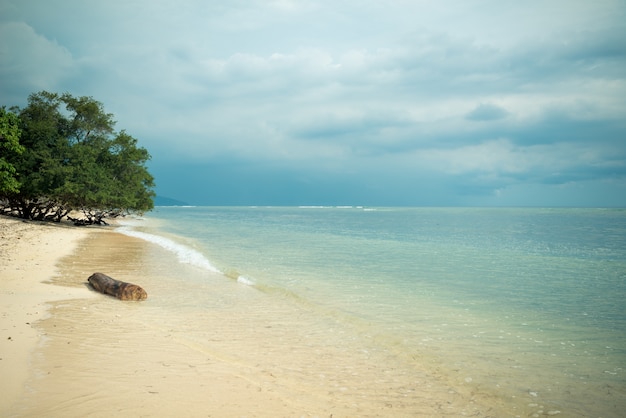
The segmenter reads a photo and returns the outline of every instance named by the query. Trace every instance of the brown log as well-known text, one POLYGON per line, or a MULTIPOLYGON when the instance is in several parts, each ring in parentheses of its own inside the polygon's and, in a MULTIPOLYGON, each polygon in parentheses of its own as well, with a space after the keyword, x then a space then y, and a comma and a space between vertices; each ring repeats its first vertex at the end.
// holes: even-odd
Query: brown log
POLYGON ((144 289, 137 285, 116 280, 102 273, 94 273, 88 278, 88 282, 96 291, 116 297, 122 300, 143 300, 147 298, 147 293, 144 289))

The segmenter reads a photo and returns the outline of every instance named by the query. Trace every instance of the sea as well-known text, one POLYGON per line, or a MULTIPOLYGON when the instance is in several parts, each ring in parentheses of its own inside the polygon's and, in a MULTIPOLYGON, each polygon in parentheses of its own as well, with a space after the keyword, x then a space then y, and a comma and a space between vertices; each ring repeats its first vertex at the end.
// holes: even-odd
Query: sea
MULTIPOLYGON (((304 363, 284 371, 294 385, 326 379, 324 365, 332 361, 330 352, 362 359, 353 367, 340 373, 355 375, 369 397, 377 395, 377 384, 389 397, 389 404, 419 399, 420 387, 433 380, 442 383, 451 399, 463 394, 468 402, 492 402, 506 416, 550 416, 611 417, 624 416, 626 405, 626 209, 576 208, 409 208, 346 206, 260 207, 158 207, 141 218, 123 220, 118 232, 150 242, 169 262, 159 266, 162 276, 175 277, 178 293, 172 290, 162 309, 170 309, 182 317, 228 311, 241 316, 241 328, 272 329, 270 342, 259 332, 259 351, 276 349, 273 344, 288 347, 279 355, 287 359, 291 349, 304 362, 318 364, 313 372, 304 363), (389 360, 392 365, 377 374, 393 373, 393 380, 376 382, 369 372, 389 360), (319 339, 327 340, 333 351, 320 346, 319 339)), ((194 344, 210 346, 205 334, 186 321, 184 327, 194 344)), ((338 392, 359 391, 357 386, 338 385, 338 392)), ((235 342, 228 350, 237 351, 235 342)))

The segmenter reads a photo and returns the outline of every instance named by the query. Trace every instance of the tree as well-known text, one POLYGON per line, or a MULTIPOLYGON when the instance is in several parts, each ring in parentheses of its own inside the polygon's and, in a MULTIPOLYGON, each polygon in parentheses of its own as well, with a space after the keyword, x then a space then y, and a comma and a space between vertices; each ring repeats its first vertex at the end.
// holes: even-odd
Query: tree
POLYGON ((6 197, 12 211, 17 213, 21 218, 43 220, 53 211, 59 207, 59 202, 54 201, 51 191, 63 182, 63 172, 65 159, 63 154, 67 151, 67 144, 62 135, 63 127, 65 121, 60 109, 60 99, 58 95, 46 92, 29 95, 27 107, 21 110, 17 109, 22 133, 20 140, 25 149, 23 153, 15 158, 13 162, 17 172, 17 178, 20 183, 19 193, 9 193, 6 197))
POLYGON ((138 147, 136 139, 122 131, 109 140, 78 144, 73 147, 74 170, 70 176, 66 185, 58 191, 59 198, 63 198, 73 207, 78 208, 84 213, 89 222, 101 223, 104 217, 115 217, 130 211, 143 212, 152 209, 154 194, 152 190, 154 180, 145 167, 146 162, 150 159, 150 155, 144 148, 138 147))
POLYGON ((22 153, 25 149, 19 144, 19 139, 21 132, 19 128, 19 120, 16 114, 6 111, 4 106, 0 108, 0 195, 12 192, 14 193, 19 191, 19 183, 16 177, 16 169, 9 161, 14 160, 16 156, 22 153))
POLYGON ((72 219, 77 223, 105 223, 104 218, 134 212, 143 212, 152 209, 154 180, 145 166, 151 155, 145 149, 137 146, 137 140, 123 131, 115 133, 113 115, 105 112, 102 104, 89 97, 74 97, 67 93, 62 95, 43 91, 29 96, 28 105, 18 113, 25 153, 14 157, 11 162, 16 170, 16 178, 21 184, 20 189, 3 193, 10 210, 21 217, 31 219, 52 219, 58 221, 74 210, 81 210, 87 219, 72 219))

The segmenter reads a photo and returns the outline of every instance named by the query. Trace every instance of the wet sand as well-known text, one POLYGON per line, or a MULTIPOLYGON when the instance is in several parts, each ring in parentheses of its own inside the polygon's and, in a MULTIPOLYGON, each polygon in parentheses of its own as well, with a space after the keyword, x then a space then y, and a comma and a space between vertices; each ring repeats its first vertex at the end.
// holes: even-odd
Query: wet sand
POLYGON ((1 416, 176 416, 267 417, 318 416, 322 417, 429 416, 528 416, 528 411, 516 410, 510 400, 498 398, 438 374, 436 363, 423 354, 409 361, 392 350, 379 348, 373 336, 356 334, 331 318, 312 318, 305 306, 286 301, 267 306, 267 299, 259 290, 212 273, 195 282, 186 280, 198 273, 192 267, 175 266, 172 255, 149 243, 108 230, 43 227, 14 223, 4 230, 3 243, 14 242, 13 233, 23 235, 18 246, 4 245, 2 263, 2 375, 16 376, 8 383, 4 378, 1 416), (98 270, 118 279, 139 284, 148 291, 148 301, 125 302, 91 291, 85 284, 88 276, 98 270), (202 309, 191 305, 184 292, 207 296, 202 309), (8 348, 23 338, 25 346, 17 352, 8 348), (4 283, 5 272, 19 271, 4 283), (18 287, 15 282, 29 279, 29 285, 18 287), (38 273, 27 269, 36 262, 38 273), (39 283, 50 279, 55 285, 39 283))

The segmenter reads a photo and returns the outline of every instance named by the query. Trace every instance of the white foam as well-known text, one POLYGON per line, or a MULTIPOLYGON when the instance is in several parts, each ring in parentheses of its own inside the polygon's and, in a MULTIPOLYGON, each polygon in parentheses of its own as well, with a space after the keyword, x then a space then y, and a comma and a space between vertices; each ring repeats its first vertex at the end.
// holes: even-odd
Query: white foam
POLYGON ((214 267, 206 257, 196 250, 167 238, 160 236, 134 230, 128 227, 121 227, 116 230, 123 234, 141 239, 156 244, 165 249, 174 253, 177 257, 179 262, 188 264, 205 269, 212 272, 221 273, 216 267, 214 267))
POLYGON ((256 283, 252 280, 244 276, 238 276, 237 281, 239 283, 250 286, 254 286, 256 283))

